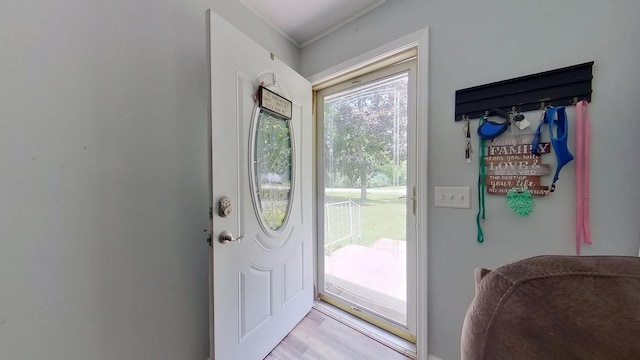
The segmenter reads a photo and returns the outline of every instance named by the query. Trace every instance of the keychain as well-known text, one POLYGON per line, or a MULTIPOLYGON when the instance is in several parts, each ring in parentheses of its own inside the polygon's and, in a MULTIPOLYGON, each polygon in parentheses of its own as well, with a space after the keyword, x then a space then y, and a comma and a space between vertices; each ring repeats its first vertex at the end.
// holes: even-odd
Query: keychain
POLYGON ((513 120, 518 128, 521 130, 525 130, 527 128, 531 125, 531 123, 522 113, 518 112, 514 116, 513 120))
POLYGON ((463 115, 464 126, 463 131, 464 129, 465 139, 465 157, 467 164, 469 164, 473 161, 471 159, 471 155, 473 152, 471 144, 470 125, 470 119, 465 115, 463 115))

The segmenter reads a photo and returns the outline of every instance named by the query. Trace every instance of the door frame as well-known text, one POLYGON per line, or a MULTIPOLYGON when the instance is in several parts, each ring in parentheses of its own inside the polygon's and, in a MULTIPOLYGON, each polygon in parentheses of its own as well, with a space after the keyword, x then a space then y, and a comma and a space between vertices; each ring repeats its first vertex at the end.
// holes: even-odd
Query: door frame
MULTIPOLYGON (((307 78, 313 86, 364 67, 382 60, 393 55, 415 47, 418 51, 417 64, 417 107, 416 111, 417 127, 417 166, 416 173, 417 179, 416 188, 417 204, 416 208, 417 226, 417 280, 417 308, 416 347, 418 360, 428 360, 428 271, 428 233, 427 228, 428 222, 427 212, 428 208, 429 190, 427 173, 428 167, 428 37, 428 27, 418 31, 381 46, 307 78)), ((314 164, 314 172, 317 165, 317 153, 313 154, 314 164)), ((314 177, 314 192, 317 193, 316 175, 314 177)), ((315 277, 317 280, 317 266, 315 266, 315 277)), ((317 149, 317 144, 314 144, 314 153, 317 149)), ((317 209, 317 203, 313 208, 317 209)))
MULTIPOLYGON (((327 234, 320 225, 327 220, 325 201, 328 195, 321 190, 329 186, 325 181, 324 173, 331 170, 326 165, 319 161, 316 168, 317 196, 317 224, 316 235, 318 239, 316 250, 317 273, 316 277, 318 298, 414 344, 416 343, 417 309, 416 249, 417 235, 416 201, 401 200, 400 194, 396 194, 397 204, 404 204, 405 213, 403 222, 406 232, 405 243, 406 298, 405 311, 406 319, 405 324, 387 314, 381 309, 375 310, 367 306, 365 301, 361 302, 348 296, 345 297, 327 289, 327 258, 322 255, 326 244, 321 239, 326 239, 327 234)), ((365 67, 354 76, 350 73, 347 79, 337 78, 335 85, 331 79, 329 86, 323 83, 315 92, 316 108, 316 142, 321 145, 326 141, 324 133, 328 120, 324 116, 326 99, 343 94, 359 94, 375 84, 383 83, 397 77, 405 76, 407 81, 406 136, 402 142, 406 144, 406 180, 404 184, 405 194, 412 199, 416 190, 417 152, 416 110, 417 102, 417 65, 416 56, 417 52, 416 47, 388 58, 381 64, 377 63, 372 67, 365 67)), ((326 158, 327 154, 321 146, 317 146, 316 152, 318 159, 326 158)), ((360 226, 366 227, 361 220, 360 226)), ((394 223, 400 220, 394 217, 394 223)), ((356 281, 360 286, 367 286, 356 281)))

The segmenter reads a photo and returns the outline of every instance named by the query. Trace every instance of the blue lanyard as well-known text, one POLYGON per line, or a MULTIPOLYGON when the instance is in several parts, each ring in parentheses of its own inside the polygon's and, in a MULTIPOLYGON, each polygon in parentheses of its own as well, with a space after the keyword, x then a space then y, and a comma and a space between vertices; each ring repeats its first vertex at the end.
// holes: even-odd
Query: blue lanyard
POLYGON ((541 129, 544 124, 548 124, 549 128, 549 137, 555 153, 557 161, 554 177, 549 192, 555 192, 555 183, 558 181, 560 172, 563 167, 574 159, 567 146, 568 132, 568 128, 566 110, 564 106, 559 106, 550 108, 545 110, 544 118, 537 128, 532 144, 532 153, 536 155, 540 155, 539 148, 541 137, 541 129), (556 134, 554 137, 553 125, 556 125, 556 134))

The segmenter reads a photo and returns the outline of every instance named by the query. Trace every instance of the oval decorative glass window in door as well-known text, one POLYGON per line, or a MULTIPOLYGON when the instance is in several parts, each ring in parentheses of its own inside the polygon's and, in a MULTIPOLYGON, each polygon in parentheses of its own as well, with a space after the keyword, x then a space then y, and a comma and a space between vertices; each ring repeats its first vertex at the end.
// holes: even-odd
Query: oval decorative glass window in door
POLYGON ((257 116, 254 120, 253 166, 254 204, 265 229, 269 231, 279 231, 286 222, 289 212, 293 186, 293 141, 291 132, 290 121, 257 107, 257 116))

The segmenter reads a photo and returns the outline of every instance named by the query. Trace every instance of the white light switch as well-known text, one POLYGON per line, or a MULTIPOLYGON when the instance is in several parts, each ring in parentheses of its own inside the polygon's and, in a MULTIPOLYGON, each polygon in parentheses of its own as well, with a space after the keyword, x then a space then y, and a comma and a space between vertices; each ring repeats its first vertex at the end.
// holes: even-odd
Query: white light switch
POLYGON ((435 206, 438 207, 463 208, 470 208, 470 187, 435 187, 435 206))

